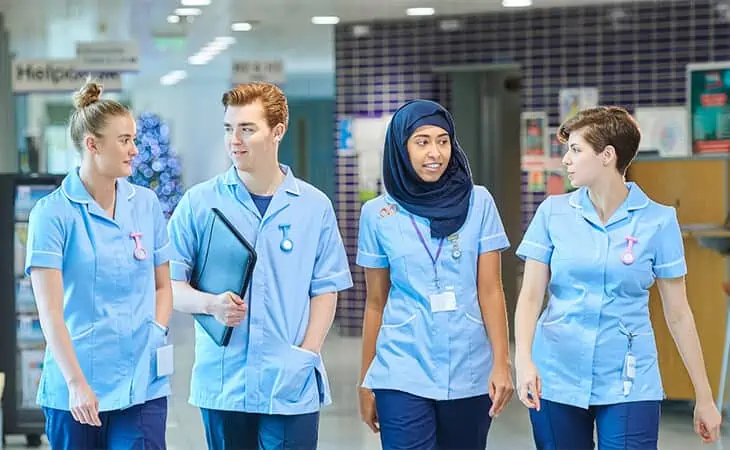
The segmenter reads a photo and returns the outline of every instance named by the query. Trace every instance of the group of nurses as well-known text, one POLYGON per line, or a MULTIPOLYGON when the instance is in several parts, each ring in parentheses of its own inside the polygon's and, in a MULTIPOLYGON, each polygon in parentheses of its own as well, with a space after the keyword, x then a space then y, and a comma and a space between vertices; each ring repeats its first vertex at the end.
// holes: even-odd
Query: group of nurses
POLYGON ((361 212, 357 264, 365 268, 367 291, 359 398, 362 418, 375 432, 379 431, 383 448, 404 450, 485 449, 492 417, 498 416, 513 394, 505 302, 501 279, 501 252, 510 246, 492 196, 483 186, 474 186, 466 156, 456 139, 452 117, 443 107, 431 101, 417 100, 406 103, 396 111, 387 130, 384 152, 383 177, 387 193, 366 203, 361 212))
MULTIPOLYGON (((657 449, 662 389, 648 305, 648 290, 657 279, 669 325, 696 389, 695 429, 705 443, 718 440, 721 418, 712 398, 693 319, 685 294, 683 244, 675 210, 650 200, 635 183, 626 183, 623 177, 638 148, 641 133, 632 117, 623 108, 604 107, 585 110, 561 126, 560 138, 569 145, 563 161, 576 192, 548 197, 538 209, 516 253, 527 262, 516 314, 516 359, 519 398, 529 409, 537 449, 594 449, 594 425, 598 433, 598 449, 657 449), (546 289, 550 292, 549 304, 538 320, 546 289)), ((362 206, 357 263, 365 268, 367 291, 359 397, 362 420, 375 432, 380 432, 383 449, 485 449, 490 420, 505 406, 512 394, 499 254, 509 246, 495 203, 486 189, 472 184, 466 157, 456 141, 451 116, 438 104, 420 100, 409 102, 396 111, 387 129, 383 161, 383 176, 386 193, 362 206)))
POLYGON ((664 397, 648 303, 649 289, 656 280, 668 325, 694 385, 696 400, 694 415, 695 430, 705 443, 718 440, 721 417, 714 403, 691 310, 686 297, 684 276, 687 272, 681 235, 675 209, 652 201, 637 184, 625 181, 625 173, 638 148, 641 134, 634 120, 625 110, 615 107, 600 107, 582 111, 559 127, 559 138, 569 146, 563 160, 572 185, 578 189, 571 193, 549 196, 539 207, 516 253, 526 261, 516 314, 516 363, 519 398, 529 409, 537 449, 594 449, 594 425, 597 429, 598 449, 657 449, 661 402, 664 397), (540 314, 546 287, 550 293, 546 309, 540 314))
POLYGON ((76 109, 70 119, 70 132, 74 145, 81 155, 81 166, 67 175, 58 189, 38 201, 30 214, 27 243, 26 273, 30 275, 47 348, 37 398, 46 416, 46 434, 53 449, 164 449, 170 374, 172 370, 172 347, 166 344, 168 323, 172 310, 172 294, 168 264, 171 248, 161 207, 153 191, 125 181, 132 172, 131 162, 137 153, 135 120, 124 106, 112 100, 100 99, 101 86, 90 81, 75 95, 76 109))
MULTIPOLYGON (((189 314, 209 314, 234 329, 229 345, 219 347, 197 323, 190 402, 201 409, 209 449, 317 449, 319 408, 332 402, 321 350, 334 318, 338 292, 353 286, 348 262, 330 199, 278 162, 278 148, 288 123, 288 102, 278 87, 264 83, 241 84, 222 95, 225 141, 232 168, 186 192, 167 225, 155 193, 126 181, 137 153, 135 118, 120 103, 100 99, 101 86, 89 81, 77 95, 69 130, 82 161, 54 192, 40 200, 29 215, 26 272, 31 278, 47 348, 37 400, 46 414, 46 432, 53 449, 164 449, 172 347, 166 343, 172 307, 189 314), (218 208, 256 249, 258 258, 247 293, 204 293, 190 285, 211 208, 218 208)), ((529 408, 537 449, 594 448, 593 431, 597 424, 599 449, 656 449, 662 390, 648 306, 648 289, 657 280, 668 322, 696 389, 695 427, 706 442, 717 440, 721 418, 713 401, 684 285, 686 270, 681 235, 674 209, 653 202, 623 175, 637 151, 640 133, 631 116, 622 109, 602 107, 583 111, 560 127, 560 136, 570 147, 563 160, 576 192, 548 197, 540 206, 516 253, 527 262, 516 315, 516 359, 519 399, 529 408), (551 295, 546 309, 538 319, 546 287, 551 295)), ((500 414, 513 395, 505 302, 501 277, 501 253, 510 246, 494 200, 484 187, 474 185, 465 153, 457 142, 452 116, 437 103, 416 99, 397 109, 387 129, 383 174, 386 193, 362 206, 357 264, 365 268, 367 287, 359 397, 361 417, 381 438, 383 449, 485 449, 492 418, 500 414)))
POLYGON ((184 194, 170 221, 169 230, 175 252, 171 265, 175 308, 183 312, 214 315, 221 322, 235 327, 228 346, 218 346, 196 322, 195 358, 189 403, 201 409, 208 445, 211 450, 281 449, 313 450, 317 448, 319 409, 331 402, 327 376, 320 351, 335 316, 337 293, 352 286, 349 264, 331 202, 325 194, 294 176, 292 169, 278 163, 278 146, 286 130, 288 115, 286 98, 278 87, 263 82, 236 86, 223 95, 225 143, 233 165, 228 171, 193 187, 184 194), (199 254, 200 240, 212 207, 218 208, 256 249, 257 257, 249 290, 243 297, 231 292, 212 294, 196 290, 189 282, 199 254))

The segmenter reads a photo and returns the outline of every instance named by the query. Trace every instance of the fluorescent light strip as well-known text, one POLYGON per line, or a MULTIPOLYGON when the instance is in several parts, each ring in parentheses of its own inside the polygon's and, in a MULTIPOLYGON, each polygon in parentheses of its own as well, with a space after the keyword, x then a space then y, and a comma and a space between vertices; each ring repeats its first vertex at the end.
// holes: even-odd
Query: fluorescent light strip
POLYGON ((211 4, 211 0, 181 0, 181 5, 187 7, 208 6, 211 4))
POLYGON ((168 86, 176 84, 186 78, 187 74, 184 70, 175 70, 161 77, 160 82, 163 86, 164 85, 168 86))
POLYGON ((410 8, 406 10, 406 14, 410 16, 427 16, 435 14, 435 9, 433 8, 410 8))
POLYGON ((228 36, 219 36, 207 44, 196 54, 188 58, 188 62, 192 65, 203 65, 208 63, 220 53, 235 43, 235 38, 228 36))
POLYGON ((333 16, 315 16, 311 18, 311 20, 312 24, 319 25, 333 25, 338 24, 340 20, 339 17, 333 16))
POLYGON ((528 7, 532 5, 532 0, 503 0, 502 2, 502 6, 507 8, 528 7))
POLYGON ((251 31, 253 27, 250 23, 244 22, 236 22, 238 23, 234 23, 230 26, 232 31, 240 32, 244 32, 251 31))
POLYGON ((198 16, 202 14, 202 10, 198 8, 179 8, 175 9, 174 13, 179 16, 198 16))

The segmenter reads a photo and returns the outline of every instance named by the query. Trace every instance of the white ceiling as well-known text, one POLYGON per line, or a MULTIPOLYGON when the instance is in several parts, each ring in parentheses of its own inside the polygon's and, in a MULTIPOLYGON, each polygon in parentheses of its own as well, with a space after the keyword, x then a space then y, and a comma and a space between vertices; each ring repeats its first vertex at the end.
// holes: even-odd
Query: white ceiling
MULTIPOLYGON (((420 20, 407 17, 404 10, 411 7, 434 7, 437 17, 508 10, 501 6, 501 0, 212 0, 211 5, 202 7, 203 14, 191 23, 168 24, 165 17, 181 4, 181 0, 0 0, 0 11, 5 14, 6 27, 10 29, 13 49, 23 58, 56 58, 74 56, 75 40, 137 39, 142 50, 143 76, 159 77, 161 73, 175 69, 202 70, 187 65, 187 58, 218 35, 235 35, 237 42, 228 50, 231 57, 241 59, 283 59, 288 72, 331 72, 334 68, 333 26, 311 24, 310 18, 315 15, 338 15, 343 23, 359 23, 376 20, 420 20), (159 52, 155 47, 154 38, 164 34, 183 36, 187 47, 180 51, 159 52), (254 31, 234 33, 230 32, 230 23, 249 20, 254 23, 254 31)), ((619 4, 632 0, 534 0, 533 9, 593 3, 619 4)))
MULTIPOLYGON (((334 15, 340 17, 342 22, 359 22, 377 20, 400 19, 408 18, 405 12, 407 8, 418 7, 433 7, 437 16, 449 16, 466 14, 514 10, 514 8, 504 8, 501 0, 310 0, 306 1, 296 0, 254 0, 238 1, 232 0, 231 16, 235 20, 259 20, 264 24, 307 20, 314 15, 334 15)), ((576 6, 580 4, 621 3, 632 0, 533 0, 533 8, 545 8, 565 6, 576 6)))
MULTIPOLYGON (((238 42, 230 50, 237 58, 256 59, 282 58, 288 70, 325 72, 334 69, 333 26, 313 25, 310 21, 312 16, 338 16, 342 23, 359 23, 381 20, 419 20, 420 18, 407 16, 405 10, 412 7, 434 7, 437 17, 514 10, 502 7, 502 0, 212 0, 211 5, 202 7, 203 14, 189 24, 184 21, 176 25, 170 25, 165 22, 165 16, 181 5, 181 0, 154 0, 156 16, 151 14, 147 17, 156 32, 172 32, 184 30, 190 38, 192 46, 201 45, 222 34, 233 34, 238 42), (255 25, 251 32, 230 33, 230 23, 248 20, 255 25)), ((604 3, 619 4, 630 0, 534 0, 533 8, 542 8, 604 3)), ((133 0, 139 2, 151 0, 133 0)))

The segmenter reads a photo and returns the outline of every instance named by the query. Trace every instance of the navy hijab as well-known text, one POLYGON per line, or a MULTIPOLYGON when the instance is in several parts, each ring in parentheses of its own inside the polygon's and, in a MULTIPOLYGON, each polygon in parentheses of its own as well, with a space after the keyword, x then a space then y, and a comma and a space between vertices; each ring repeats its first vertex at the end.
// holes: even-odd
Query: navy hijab
POLYGON ((473 184, 471 173, 466 155, 459 145, 455 137, 453 119, 448 111, 437 103, 425 100, 412 100, 401 106, 395 113, 388 127, 385 140, 383 163, 383 180, 386 191, 404 208, 412 214, 429 219, 432 237, 445 238, 457 232, 466 221, 473 184), (407 142, 416 129, 425 125, 439 126, 448 132, 452 147, 451 157, 446 170, 437 182, 425 182, 417 174, 411 163, 407 149, 407 142))

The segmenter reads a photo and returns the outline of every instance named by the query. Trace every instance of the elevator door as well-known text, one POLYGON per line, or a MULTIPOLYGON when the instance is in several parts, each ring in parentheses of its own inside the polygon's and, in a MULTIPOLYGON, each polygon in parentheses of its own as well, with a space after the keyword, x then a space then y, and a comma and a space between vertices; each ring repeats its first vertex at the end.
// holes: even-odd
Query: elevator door
POLYGON ((457 137, 468 156, 475 183, 486 187, 493 196, 512 247, 502 255, 503 281, 507 304, 508 318, 512 330, 517 296, 519 291, 518 270, 521 264, 514 252, 522 237, 521 224, 520 122, 521 106, 519 87, 519 68, 514 66, 461 66, 440 70, 448 73, 451 85, 451 98, 450 109, 454 117, 457 137))

